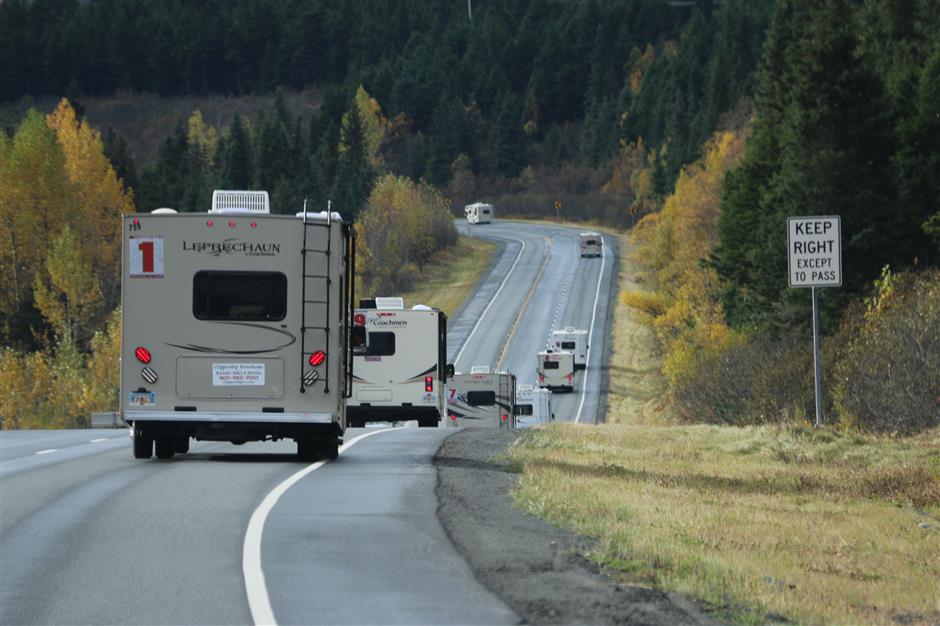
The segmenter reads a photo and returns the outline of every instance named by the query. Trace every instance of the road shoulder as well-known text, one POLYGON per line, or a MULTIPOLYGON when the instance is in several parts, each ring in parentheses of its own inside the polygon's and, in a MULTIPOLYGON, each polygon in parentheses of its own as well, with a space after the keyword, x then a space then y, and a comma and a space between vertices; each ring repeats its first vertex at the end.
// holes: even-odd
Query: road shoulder
POLYGON ((712 619, 686 599, 657 590, 625 585, 611 579, 586 557, 595 542, 554 526, 513 508, 510 492, 516 485, 518 475, 510 472, 504 457, 508 448, 523 432, 485 429, 465 429, 445 440, 434 459, 437 475, 438 516, 449 537, 482 584, 504 601, 530 624, 714 624, 712 619))

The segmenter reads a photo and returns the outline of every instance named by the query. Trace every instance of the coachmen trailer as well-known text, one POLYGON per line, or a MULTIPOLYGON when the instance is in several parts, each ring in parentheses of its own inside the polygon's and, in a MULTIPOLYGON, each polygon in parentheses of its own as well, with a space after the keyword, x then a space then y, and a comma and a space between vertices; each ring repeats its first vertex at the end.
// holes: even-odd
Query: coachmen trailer
POLYGON ((552 331, 551 346, 554 352, 569 351, 574 353, 574 357, 575 369, 585 369, 587 362, 588 340, 588 331, 571 327, 565 327, 564 329, 552 331))
POLYGON ((405 310, 402 298, 377 298, 362 301, 354 313, 354 324, 366 330, 366 347, 354 351, 354 371, 352 395, 347 404, 347 417, 349 426, 361 426, 370 421, 398 421, 417 420, 420 427, 436 427, 444 414, 444 389, 446 381, 446 347, 447 317, 443 312, 420 305, 405 310))
POLYGON ((517 422, 529 425, 535 425, 548 423, 554 420, 551 403, 552 393, 548 390, 529 384, 521 384, 517 387, 515 412, 518 417, 517 422))
POLYGON ((515 410, 516 384, 516 376, 507 372, 488 372, 465 374, 457 373, 449 379, 447 389, 447 399, 448 425, 452 427, 465 427, 474 426, 496 428, 514 428, 516 424, 515 410))
POLYGON ((486 224, 491 223, 493 216, 493 205, 482 203, 475 203, 465 206, 465 215, 468 223, 473 224, 486 224))
POLYGON ((538 363, 537 370, 539 382, 539 386, 553 391, 563 391, 572 392, 574 388, 574 354, 566 351, 557 352, 550 350, 538 353, 538 363))
POLYGON ((602 236, 598 233, 594 232, 585 232, 580 234, 580 257, 598 257, 602 256, 603 240, 602 236))
POLYGON ((215 191, 210 213, 180 213, 165 208, 150 214, 131 214, 123 217, 121 416, 133 429, 133 449, 135 458, 170 458, 177 452, 188 452, 190 439, 242 443, 260 440, 295 439, 299 456, 335 458, 346 426, 346 399, 351 392, 352 374, 351 340, 354 243, 351 227, 334 212, 270 215, 267 192, 215 191))

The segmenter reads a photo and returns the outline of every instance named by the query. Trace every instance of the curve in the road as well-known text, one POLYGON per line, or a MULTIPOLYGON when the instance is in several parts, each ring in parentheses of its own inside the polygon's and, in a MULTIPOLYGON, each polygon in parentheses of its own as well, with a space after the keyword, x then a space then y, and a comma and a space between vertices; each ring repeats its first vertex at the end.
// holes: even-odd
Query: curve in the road
MULTIPOLYGON (((604 275, 604 269, 606 258, 606 244, 601 249, 601 267, 598 276, 598 280, 592 310, 592 319, 589 327, 588 340, 588 348, 586 354, 586 363, 590 364, 597 310, 598 302, 604 275)), ((585 369, 584 380, 582 384, 582 391, 577 413, 574 422, 579 423, 588 387, 588 378, 594 370, 589 367, 585 369)))

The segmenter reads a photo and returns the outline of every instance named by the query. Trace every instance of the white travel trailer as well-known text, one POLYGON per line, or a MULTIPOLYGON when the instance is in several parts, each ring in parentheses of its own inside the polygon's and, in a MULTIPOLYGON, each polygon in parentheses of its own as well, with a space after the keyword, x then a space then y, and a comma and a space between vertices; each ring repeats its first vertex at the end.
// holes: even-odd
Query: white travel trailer
POLYGON ((574 354, 566 351, 558 352, 550 350, 538 353, 538 363, 537 370, 540 387, 547 388, 553 391, 563 391, 572 392, 574 388, 574 354))
POLYGON ((602 256, 603 240, 602 236, 598 233, 594 232, 584 232, 580 234, 580 257, 598 257, 602 256))
POLYGON ((516 424, 515 408, 516 386, 516 376, 507 372, 492 372, 487 371, 467 374, 457 373, 449 379, 447 389, 447 403, 448 425, 452 427, 473 426, 496 428, 514 428, 516 424))
POLYGON ((476 203, 465 206, 465 215, 469 224, 487 224, 491 222, 493 218, 493 205, 482 203, 476 203))
POLYGON ((420 427, 436 427, 444 414, 444 390, 446 379, 446 347, 447 317, 443 312, 419 304, 407 311, 401 298, 363 299, 353 317, 355 326, 366 328, 366 346, 354 350, 354 371, 352 396, 347 403, 347 418, 349 427, 362 426, 369 421, 398 421, 417 420, 420 427))
POLYGON ((215 191, 209 213, 177 213, 170 208, 123 217, 122 320, 120 414, 133 430, 133 450, 135 458, 167 458, 189 449, 190 439, 243 443, 258 440, 295 439, 300 457, 336 458, 346 425, 346 399, 351 391, 352 373, 351 342, 354 252, 352 228, 335 212, 271 215, 266 191, 215 191))
POLYGON ((551 397, 551 391, 529 384, 521 384, 517 386, 516 401, 516 412, 518 424, 535 425, 548 423, 553 420, 551 397))
POLYGON ((554 352, 569 351, 574 353, 574 357, 575 369, 585 369, 587 362, 588 340, 588 331, 571 327, 565 327, 564 329, 552 331, 551 345, 554 352))

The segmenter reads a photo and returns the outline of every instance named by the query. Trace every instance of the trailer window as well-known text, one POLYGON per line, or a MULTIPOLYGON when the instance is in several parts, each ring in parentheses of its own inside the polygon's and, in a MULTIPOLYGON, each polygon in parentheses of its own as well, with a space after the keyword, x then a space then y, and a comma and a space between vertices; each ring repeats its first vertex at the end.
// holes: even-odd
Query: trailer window
POLYGON ((533 405, 527 404, 520 405, 516 405, 516 412, 515 410, 516 415, 524 416, 529 415, 533 415, 533 405))
POLYGON ((496 404, 496 393, 493 391, 468 391, 466 395, 467 403, 472 406, 491 406, 496 404))
POLYGON ((285 318, 287 303, 287 278, 283 273, 271 272, 200 271, 195 274, 193 284, 193 312, 196 319, 209 320, 277 321, 285 318))
POLYGON ((562 341, 561 344, 562 349, 567 350, 574 350, 576 346, 575 342, 571 341, 562 341))
POLYGON ((395 333, 391 332, 369 332, 367 356, 389 356, 394 355, 396 346, 395 341, 395 333))
POLYGON ((559 362, 557 361, 545 361, 543 364, 543 368, 546 369, 559 369, 559 362))

